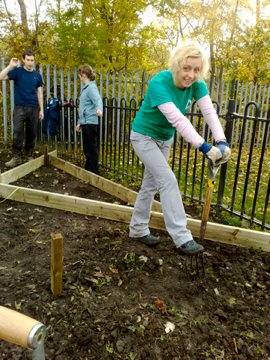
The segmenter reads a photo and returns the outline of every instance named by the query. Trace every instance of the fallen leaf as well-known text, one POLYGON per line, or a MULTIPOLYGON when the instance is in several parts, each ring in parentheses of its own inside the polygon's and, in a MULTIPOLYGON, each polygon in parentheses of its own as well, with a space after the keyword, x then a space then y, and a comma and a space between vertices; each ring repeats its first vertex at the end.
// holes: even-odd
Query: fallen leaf
POLYGON ((29 233, 31 233, 35 234, 39 232, 39 229, 31 228, 29 229, 29 233))
POLYGON ((85 280, 89 281, 93 283, 98 284, 98 280, 94 278, 89 278, 85 277, 85 280))
POLYGON ((230 297, 228 301, 230 305, 232 305, 236 304, 236 299, 234 297, 230 297))
POLYGON ((218 289, 216 288, 215 287, 214 291, 217 296, 221 295, 220 294, 218 289))
POLYGON ((165 327, 165 332, 168 333, 173 332, 175 329, 175 325, 171 322, 167 321, 169 322, 166 322, 165 327))
POLYGON ((15 300, 15 306, 16 310, 20 311, 21 309, 21 303, 17 303, 15 300))
POLYGON ((163 301, 159 299, 156 299, 154 303, 155 307, 159 309, 164 309, 166 307, 163 301))
POLYGON ((148 257, 143 255, 142 254, 139 258, 140 261, 146 263, 148 261, 148 257))
POLYGON ((111 272, 115 274, 116 273, 118 273, 118 269, 113 267, 110 267, 109 269, 111 272))

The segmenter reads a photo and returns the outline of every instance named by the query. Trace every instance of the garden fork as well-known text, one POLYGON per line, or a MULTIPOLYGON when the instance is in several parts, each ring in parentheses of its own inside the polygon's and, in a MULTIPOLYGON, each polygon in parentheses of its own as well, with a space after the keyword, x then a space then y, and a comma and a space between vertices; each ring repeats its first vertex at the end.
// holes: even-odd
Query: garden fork
MULTIPOLYGON (((201 224, 199 236, 199 242, 203 241, 205 237, 206 229, 209 216, 212 196, 214 190, 215 178, 218 171, 221 165, 213 166, 213 165, 211 160, 208 160, 208 177, 206 193, 205 199, 205 203, 203 208, 201 224)), ((192 256, 190 256, 190 263, 191 275, 195 275, 197 276, 201 273, 204 275, 205 271, 204 266, 204 257, 203 252, 192 256), (193 258, 195 258, 195 267, 194 269, 193 262, 193 258), (201 266, 201 272, 200 270, 200 264, 201 266)))

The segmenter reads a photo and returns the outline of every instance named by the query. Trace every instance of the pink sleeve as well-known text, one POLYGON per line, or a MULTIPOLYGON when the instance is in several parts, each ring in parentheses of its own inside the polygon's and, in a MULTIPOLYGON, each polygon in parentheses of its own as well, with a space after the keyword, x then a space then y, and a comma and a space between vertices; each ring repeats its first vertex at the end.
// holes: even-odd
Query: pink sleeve
POLYGON ((158 108, 172 125, 172 126, 176 128, 176 129, 185 140, 190 143, 197 148, 201 146, 204 141, 204 139, 200 136, 192 125, 190 121, 185 117, 175 105, 173 102, 168 102, 158 106, 158 108))
POLYGON ((217 114, 215 108, 214 110, 213 104, 209 95, 206 95, 197 101, 197 102, 206 122, 210 128, 212 133, 215 140, 216 141, 226 140, 226 138, 224 132, 217 114))

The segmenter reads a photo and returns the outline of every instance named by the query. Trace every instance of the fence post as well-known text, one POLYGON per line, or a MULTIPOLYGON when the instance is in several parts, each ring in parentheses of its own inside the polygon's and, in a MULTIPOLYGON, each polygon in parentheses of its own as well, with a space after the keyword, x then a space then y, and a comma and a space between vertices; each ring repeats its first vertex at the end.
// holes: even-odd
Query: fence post
MULTIPOLYGON (((229 102, 228 106, 228 110, 226 116, 225 135, 228 143, 230 143, 232 138, 233 123, 235 110, 236 106, 236 102, 234 99, 230 99, 229 102)), ((221 170, 220 174, 218 191, 217 200, 217 209, 218 211, 221 207, 223 202, 223 198, 226 179, 227 166, 227 162, 221 166, 221 170)))

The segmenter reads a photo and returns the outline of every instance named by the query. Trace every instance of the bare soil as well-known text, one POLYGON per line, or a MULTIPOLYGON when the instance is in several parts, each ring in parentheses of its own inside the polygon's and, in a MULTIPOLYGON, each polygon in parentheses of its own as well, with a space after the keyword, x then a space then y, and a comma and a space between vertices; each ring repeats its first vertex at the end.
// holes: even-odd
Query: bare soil
MULTIPOLYGON (((125 360, 228 359, 270 359, 270 315, 269 311, 270 269, 270 257, 268 253, 205 241, 206 252, 204 256, 205 276, 196 276, 190 269, 190 259, 177 253, 169 236, 164 232, 152 232, 160 236, 160 244, 154 249, 129 239, 127 224, 1 199, 0 208, 1 217, 0 240, 0 304, 34 318, 45 324, 48 332, 45 343, 46 359, 62 360, 75 359, 86 360, 121 359, 125 360), (50 286, 50 245, 51 233, 63 234, 64 240, 63 279, 63 290, 60 296, 53 296, 50 286)), ((114 203, 120 201, 50 166, 42 168, 19 180, 16 185, 67 194, 114 203)), ((0 360, 31 359, 31 350, 0 340, 0 360)), ((5 149, 0 152, 1 172, 7 171, 3 164, 11 157, 5 149)))

